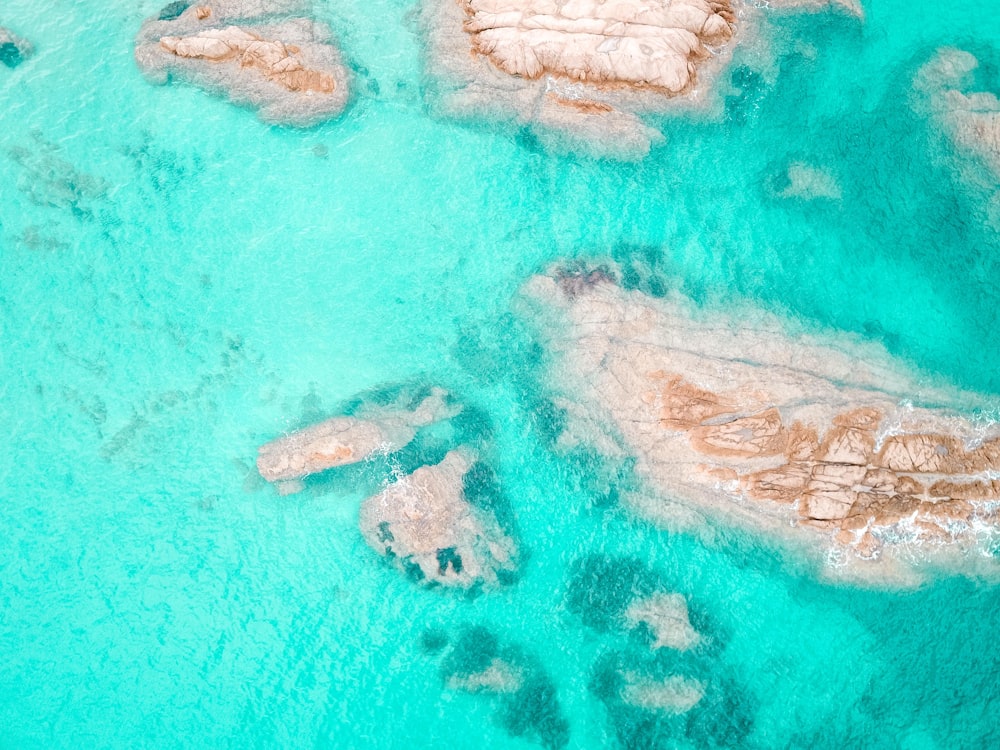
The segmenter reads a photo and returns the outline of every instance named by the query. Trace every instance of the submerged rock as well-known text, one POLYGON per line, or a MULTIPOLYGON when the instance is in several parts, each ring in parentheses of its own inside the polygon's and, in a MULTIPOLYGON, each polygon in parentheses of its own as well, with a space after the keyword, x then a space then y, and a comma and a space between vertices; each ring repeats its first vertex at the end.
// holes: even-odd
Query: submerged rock
POLYGON ((978 402, 970 395, 923 388, 879 347, 851 340, 837 341, 789 333, 779 320, 757 313, 740 317, 700 314, 689 300, 665 292, 661 300, 625 289, 601 275, 585 283, 561 273, 532 279, 526 297, 566 375, 559 388, 570 394, 579 411, 567 410, 569 443, 588 440, 599 446, 610 440, 637 459, 636 473, 653 491, 633 504, 637 511, 655 518, 671 516, 671 499, 710 515, 749 523, 783 537, 792 522, 795 536, 815 548, 848 551, 856 558, 875 559, 888 550, 895 559, 913 544, 930 543, 963 549, 998 530, 1000 494, 1000 429, 975 425, 958 412, 978 402), (920 408, 909 405, 913 398, 954 408, 920 408))
POLYGON ((965 51, 952 48, 939 49, 933 59, 920 68, 915 78, 914 87, 921 99, 918 103, 929 110, 929 115, 957 147, 980 158, 996 176, 1000 176, 1000 98, 990 92, 965 93, 979 64, 975 56, 965 51))
POLYGON ((336 116, 345 108, 348 98, 348 74, 327 28, 307 18, 288 16, 296 10, 297 3, 242 2, 217 0, 200 4, 172 3, 143 25, 136 41, 136 59, 144 74, 154 83, 166 83, 170 75, 176 75, 211 91, 224 91, 232 101, 254 107, 264 121, 297 126, 308 126, 336 116))
MULTIPOLYGON (((291 482, 331 468, 360 462, 380 452, 392 452, 404 447, 412 441, 419 428, 455 415, 459 409, 449 402, 448 394, 439 388, 433 390, 413 408, 408 408, 405 399, 382 406, 370 405, 349 416, 335 417, 265 444, 258 451, 257 468, 263 478, 270 482, 291 482)), ((291 489, 300 489, 300 485, 292 484, 291 489)))
POLYGON ((495 585, 517 568, 517 545, 507 534, 491 511, 473 504, 466 495, 466 481, 478 460, 468 449, 451 450, 439 464, 420 468, 363 502, 360 513, 360 528, 365 540, 372 549, 390 559, 397 567, 423 582, 467 589, 479 585, 495 585))
POLYGON ((692 678, 676 675, 660 680, 649 679, 635 674, 625 674, 622 692, 622 699, 625 703, 640 708, 672 714, 681 714, 686 713, 696 706, 704 695, 705 685, 700 681, 692 678))
POLYGON ((496 708, 494 719, 512 736, 522 738, 553 750, 564 747, 568 744, 570 733, 569 724, 562 712, 555 685, 538 659, 515 644, 505 644, 488 628, 481 626, 464 627, 441 659, 440 672, 445 687, 492 699, 496 708))
POLYGON ((9 68, 15 68, 34 53, 33 47, 28 41, 18 36, 8 29, 4 27, 0 26, 0 63, 9 68))
POLYGON ((696 646, 701 640, 699 633, 693 628, 689 620, 687 600, 681 594, 657 593, 646 598, 635 600, 625 612, 626 619, 633 627, 644 624, 649 628, 655 639, 653 648, 668 648, 684 651, 696 646))

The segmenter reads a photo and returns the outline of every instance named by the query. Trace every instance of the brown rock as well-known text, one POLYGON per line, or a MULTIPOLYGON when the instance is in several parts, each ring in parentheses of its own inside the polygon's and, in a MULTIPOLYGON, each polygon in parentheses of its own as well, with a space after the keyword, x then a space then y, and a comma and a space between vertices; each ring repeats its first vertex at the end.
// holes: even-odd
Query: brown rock
POLYGON ((694 428, 689 432, 692 446, 697 450, 708 455, 723 457, 742 458, 772 456, 783 453, 786 447, 788 436, 783 427, 780 415, 777 409, 770 409, 757 415, 735 419, 724 424, 700 426, 694 428))

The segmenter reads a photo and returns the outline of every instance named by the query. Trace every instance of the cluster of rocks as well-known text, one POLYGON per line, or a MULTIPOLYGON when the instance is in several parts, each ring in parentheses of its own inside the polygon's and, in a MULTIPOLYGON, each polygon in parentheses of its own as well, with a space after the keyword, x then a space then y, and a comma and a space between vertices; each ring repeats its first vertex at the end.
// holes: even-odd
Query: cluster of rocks
POLYGON ((567 447, 582 441, 637 457, 637 474, 654 491, 631 497, 634 508, 655 518, 674 518, 669 497, 700 513, 743 519, 781 535, 791 521, 811 542, 853 552, 859 558, 876 559, 885 551, 923 542, 975 542, 998 527, 1000 443, 996 427, 980 427, 959 415, 974 402, 970 395, 923 388, 878 346, 790 335, 780 321, 749 310, 743 318, 704 315, 679 294, 659 299, 620 287, 609 274, 556 273, 531 279, 524 298, 562 362, 573 398, 560 400, 570 422, 561 440, 567 447), (913 398, 952 408, 913 407, 913 398))
POLYGON ((173 2, 144 23, 136 39, 135 57, 142 72, 154 83, 165 84, 172 75, 214 92, 224 92, 233 102, 253 107, 266 122, 306 127, 339 115, 348 102, 348 74, 328 28, 300 14, 300 3, 287 0, 207 0, 201 3, 173 2))
POLYGON ((0 26, 0 63, 9 68, 14 68, 19 65, 33 53, 33 47, 28 41, 20 37, 8 28, 0 26))
MULTIPOLYGON (((506 583, 517 569, 518 549, 512 535, 495 516, 499 492, 494 476, 471 445, 457 445, 438 462, 424 465, 387 483, 386 487, 363 502, 360 513, 360 529, 367 544, 406 574, 420 583, 467 589, 506 583)), ((364 402, 358 408, 269 442, 258 449, 257 469, 282 495, 303 490, 306 477, 380 458, 391 459, 412 443, 421 430, 458 416, 463 408, 445 390, 434 388, 420 398, 403 389, 394 399, 364 402)))

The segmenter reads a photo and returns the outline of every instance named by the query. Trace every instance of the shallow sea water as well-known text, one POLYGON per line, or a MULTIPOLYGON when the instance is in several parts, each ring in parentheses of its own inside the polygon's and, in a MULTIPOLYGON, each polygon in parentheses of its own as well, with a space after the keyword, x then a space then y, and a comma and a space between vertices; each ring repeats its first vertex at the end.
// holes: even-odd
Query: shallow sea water
POLYGON ((566 257, 648 257, 660 279, 711 308, 756 303, 804 328, 847 330, 879 341, 933 379, 1000 395, 1000 328, 997 324, 1000 243, 985 214, 986 193, 960 178, 940 140, 909 106, 911 76, 942 45, 963 46, 980 56, 982 87, 1000 90, 1000 18, 972 0, 867 0, 865 24, 838 14, 773 14, 755 44, 737 52, 721 116, 666 120, 667 143, 636 165, 547 153, 515 128, 438 122, 425 113, 421 42, 407 1, 317 2, 316 15, 332 25, 355 72, 356 98, 341 120, 305 131, 267 127, 252 114, 186 85, 147 85, 132 62, 132 36, 158 2, 4 0, 0 21, 33 41, 39 53, 15 70, 0 68, 0 420, 6 436, 0 474, 0 744, 4 748, 114 747, 527 748, 540 736, 518 737, 515 718, 528 718, 552 747, 983 748, 998 746, 1000 591, 995 584, 942 575, 915 591, 889 592, 819 582, 815 570, 745 532, 719 530, 714 541, 656 530, 606 501, 588 479, 595 467, 562 460, 545 449, 544 418, 532 410, 547 367, 509 311, 526 277, 566 257), (473 598, 416 587, 372 553, 356 529, 362 490, 320 481, 298 496, 280 497, 254 477, 255 447, 373 386, 405 380, 443 384, 488 413, 494 430, 495 460, 528 554, 517 585, 473 598), (688 598, 713 644, 680 665, 708 685, 712 701, 692 722, 654 721, 600 698, 601 664, 652 665, 643 644, 587 615, 616 593, 581 574, 587 562, 648 571, 688 598), (428 631, 456 640, 475 625, 528 654, 549 685, 512 706, 446 689, 428 631), (781 173, 794 161, 824 167, 841 183, 840 200, 778 199, 781 173))

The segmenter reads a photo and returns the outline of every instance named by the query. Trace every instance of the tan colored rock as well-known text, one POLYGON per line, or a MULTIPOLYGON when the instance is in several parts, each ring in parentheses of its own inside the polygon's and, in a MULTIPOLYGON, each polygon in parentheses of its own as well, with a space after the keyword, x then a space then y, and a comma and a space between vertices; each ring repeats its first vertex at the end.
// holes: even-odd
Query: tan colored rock
POLYGON ((701 641, 701 636, 692 626, 689 619, 687 600, 681 594, 658 593, 649 597, 633 601, 625 612, 626 619, 633 628, 643 623, 649 627, 655 638, 653 648, 669 648, 683 652, 695 646, 701 641))
POLYGON ((517 563, 517 550, 514 541, 504 533, 494 517, 486 510, 472 506, 464 496, 464 477, 476 461, 476 457, 464 449, 448 452, 441 464, 423 467, 363 502, 360 513, 360 526, 363 537, 371 548, 388 558, 403 571, 419 569, 423 582, 468 589, 479 584, 489 586, 498 584, 501 572, 515 570, 517 563))
POLYGON ((218 1, 190 8, 171 20, 150 19, 143 26, 136 41, 136 59, 147 78, 158 83, 166 82, 171 72, 211 91, 222 90, 235 102, 253 106, 266 121, 298 126, 308 126, 337 115, 346 107, 348 74, 333 43, 328 29, 305 18, 289 18, 275 22, 274 13, 266 13, 267 25, 257 25, 259 15, 267 12, 255 5, 218 1))
POLYGON ((619 0, 615 2, 584 0, 556 3, 551 0, 464 0, 467 16, 464 28, 470 34, 472 49, 509 74, 534 80, 546 73, 592 84, 620 84, 661 89, 670 94, 682 93, 695 83, 696 62, 709 56, 708 46, 724 44, 732 38, 735 17, 728 0, 619 0))
POLYGON ((406 446, 414 437, 418 428, 454 415, 456 409, 448 404, 444 390, 436 389, 412 411, 396 408, 377 410, 358 416, 336 417, 265 444, 258 451, 257 467, 262 477, 269 482, 284 482, 298 479, 335 467, 360 462, 379 452, 391 452, 406 446))
MULTIPOLYGON (((903 561, 895 552, 917 542, 976 544, 983 529, 1000 532, 994 509, 1000 498, 1000 480, 994 479, 1000 451, 1000 425, 977 425, 962 417, 963 410, 990 405, 972 394, 922 385, 876 344, 788 334, 779 319, 748 311, 735 318, 703 315, 679 294, 659 300, 622 289, 606 274, 578 284, 565 280, 565 270, 531 280, 521 303, 539 322, 559 358, 558 371, 576 406, 568 421, 580 441, 587 430, 595 434, 595 446, 615 437, 622 452, 638 459, 636 471, 676 517, 675 503, 787 536, 790 523, 804 530, 795 537, 817 549, 853 550, 860 559, 903 561), (949 405, 945 408, 912 407, 921 401, 949 405)), ((656 502, 648 498, 637 507, 656 518, 656 502)))
MULTIPOLYGON (((485 114, 531 125, 539 136, 562 150, 584 149, 600 155, 626 159, 642 158, 653 143, 664 140, 662 134, 642 121, 641 114, 669 110, 679 98, 697 106, 705 100, 707 85, 730 58, 738 20, 731 0, 573 0, 559 3, 543 0, 423 0, 422 21, 429 37, 431 70, 441 82, 440 108, 446 115, 463 116, 485 114)), ((751 12, 743 0, 735 0, 741 12, 751 12)))

